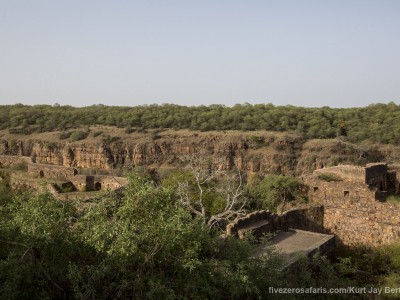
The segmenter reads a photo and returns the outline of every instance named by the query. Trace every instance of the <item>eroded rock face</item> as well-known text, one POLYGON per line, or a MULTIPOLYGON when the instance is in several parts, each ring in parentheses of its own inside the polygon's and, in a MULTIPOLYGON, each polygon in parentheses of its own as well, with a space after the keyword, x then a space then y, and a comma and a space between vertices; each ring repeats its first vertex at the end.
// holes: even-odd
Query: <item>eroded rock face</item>
POLYGON ((182 157, 193 155, 198 155, 213 159, 216 168, 222 170, 229 170, 236 166, 243 171, 253 172, 293 174, 295 170, 296 160, 293 144, 278 138, 272 138, 264 139, 257 145, 253 145, 248 139, 246 134, 229 137, 221 135, 208 135, 197 138, 189 137, 170 138, 165 137, 152 141, 121 141, 108 144, 101 142, 82 142, 69 143, 64 141, 54 142, 27 139, 15 141, 0 141, 0 155, 20 155, 30 157, 36 162, 82 168, 92 168, 109 169, 123 167, 132 167, 140 165, 151 166, 155 168, 169 165, 173 166, 178 165, 182 157))
MULTIPOLYGON (((80 168, 95 168, 109 170, 115 168, 130 168, 141 165, 156 169, 162 167, 177 166, 182 163, 182 158, 193 155, 211 158, 216 169, 223 170, 228 170, 236 167, 245 172, 255 172, 263 174, 275 174, 298 175, 310 173, 314 170, 339 163, 362 164, 372 161, 374 157, 371 153, 335 139, 329 140, 310 140, 306 142, 296 135, 272 133, 268 132, 240 132, 228 133, 220 132, 206 133, 186 132, 175 134, 166 133, 156 138, 151 138, 151 134, 143 134, 130 139, 126 138, 113 143, 106 143, 99 139, 94 139, 71 143, 65 140, 49 141, 42 139, 29 139, 29 137, 10 140, 0 140, 0 155, 18 155, 32 158, 34 162, 59 165, 80 168)), ((392 148, 388 150, 395 152, 392 148)))

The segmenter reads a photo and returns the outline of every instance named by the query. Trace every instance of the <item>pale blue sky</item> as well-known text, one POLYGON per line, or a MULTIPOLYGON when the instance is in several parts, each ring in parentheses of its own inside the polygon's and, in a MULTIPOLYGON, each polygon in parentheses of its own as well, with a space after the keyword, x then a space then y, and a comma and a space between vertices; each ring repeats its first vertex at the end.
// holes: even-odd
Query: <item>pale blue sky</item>
POLYGON ((359 1, 246 0, 169 0, 159 1, 43 0, 0 0, 0 104, 22 103, 27 104, 56 103, 82 106, 101 103, 108 105, 136 105, 156 103, 173 103, 185 105, 252 103, 271 103, 278 105, 348 107, 380 102, 400 102, 400 1, 393 0, 359 1))

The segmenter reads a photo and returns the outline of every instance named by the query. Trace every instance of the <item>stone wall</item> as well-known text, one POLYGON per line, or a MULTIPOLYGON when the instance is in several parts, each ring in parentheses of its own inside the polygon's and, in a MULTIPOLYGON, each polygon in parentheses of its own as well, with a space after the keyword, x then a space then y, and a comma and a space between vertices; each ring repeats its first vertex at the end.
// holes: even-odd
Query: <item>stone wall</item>
POLYGON ((324 206, 313 206, 306 208, 299 208, 290 210, 283 213, 280 217, 280 225, 281 229, 286 229, 290 228, 323 233, 327 231, 324 228, 324 206))
POLYGON ((33 176, 41 178, 54 178, 65 179, 70 180, 71 179, 78 174, 78 173, 77 169, 69 167, 60 166, 34 163, 29 163, 28 166, 28 173, 33 176))
POLYGON ((323 220, 324 212, 323 206, 313 206, 315 207, 293 209, 285 212, 281 215, 266 211, 260 211, 251 213, 227 225, 226 230, 226 235, 229 236, 233 235, 242 238, 245 232, 249 231, 253 232, 257 237, 264 233, 273 232, 277 230, 283 230, 287 231, 289 228, 305 230, 317 232, 324 232, 323 220))
POLYGON ((114 190, 123 186, 127 184, 127 179, 123 177, 117 177, 105 175, 88 176, 84 175, 79 175, 72 178, 71 180, 77 189, 82 191, 105 190, 114 190))
POLYGON ((12 189, 18 191, 22 191, 29 190, 38 191, 42 190, 40 184, 38 184, 38 182, 34 180, 22 180, 18 178, 17 178, 11 174, 10 177, 10 184, 12 189))
MULTIPOLYGON (((310 189, 309 196, 312 202, 323 204, 325 209, 324 214, 324 227, 337 236, 338 242, 347 245, 355 245, 360 244, 376 246, 382 244, 387 244, 399 240, 400 236, 400 206, 378 201, 382 192, 375 187, 367 184, 358 183, 343 177, 339 180, 329 182, 318 179, 317 173, 313 176, 308 177, 306 181, 310 189)), ((381 172, 371 172, 366 177, 367 181, 384 180, 380 176, 381 172)), ((385 168, 380 165, 379 168, 385 168)))

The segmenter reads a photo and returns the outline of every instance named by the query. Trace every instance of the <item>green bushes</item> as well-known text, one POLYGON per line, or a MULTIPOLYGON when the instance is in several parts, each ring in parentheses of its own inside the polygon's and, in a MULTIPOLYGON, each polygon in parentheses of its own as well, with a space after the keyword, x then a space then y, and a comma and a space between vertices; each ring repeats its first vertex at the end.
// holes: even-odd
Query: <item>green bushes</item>
POLYGON ((70 140, 73 142, 78 141, 85 139, 86 139, 87 135, 88 137, 88 132, 86 132, 79 130, 75 130, 77 131, 73 131, 70 136, 70 140))
POLYGON ((339 181, 341 180, 337 175, 326 173, 322 173, 317 176, 318 179, 329 182, 339 181))
POLYGON ((44 143, 43 148, 48 151, 49 151, 53 150, 56 146, 57 145, 53 142, 50 142, 48 141, 44 143))
POLYGON ((278 206, 282 203, 295 200, 297 197, 302 202, 306 201, 304 197, 301 197, 300 188, 300 184, 296 178, 288 176, 278 175, 267 175, 261 180, 255 180, 248 188, 248 192, 253 200, 256 209, 265 209, 276 212, 278 206))
POLYGON ((11 169, 18 171, 22 171, 26 172, 28 170, 28 166, 27 162, 23 161, 12 165, 11 169))

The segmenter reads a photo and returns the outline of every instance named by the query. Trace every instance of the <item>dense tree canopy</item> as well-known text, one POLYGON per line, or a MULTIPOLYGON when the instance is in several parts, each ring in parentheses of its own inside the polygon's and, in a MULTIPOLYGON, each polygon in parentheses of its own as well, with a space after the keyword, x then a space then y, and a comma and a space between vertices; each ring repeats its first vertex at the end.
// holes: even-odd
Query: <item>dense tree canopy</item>
POLYGON ((57 106, 44 105, 26 106, 21 104, 4 106, 0 106, 0 129, 8 128, 11 132, 28 134, 34 131, 45 131, 62 130, 79 126, 98 125, 104 125, 126 127, 128 132, 134 129, 139 130, 151 128, 167 128, 200 130, 204 131, 213 130, 258 130, 281 131, 295 131, 307 138, 331 138, 337 136, 346 136, 349 140, 354 142, 366 140, 381 143, 400 144, 400 106, 392 102, 388 104, 375 104, 360 108, 339 109, 326 107, 316 108, 308 108, 289 106, 275 106, 271 104, 259 104, 255 105, 245 104, 228 107, 217 105, 190 107, 169 104, 161 105, 149 105, 130 107, 112 107, 100 105, 94 105, 89 107, 77 108, 69 106, 57 106))

